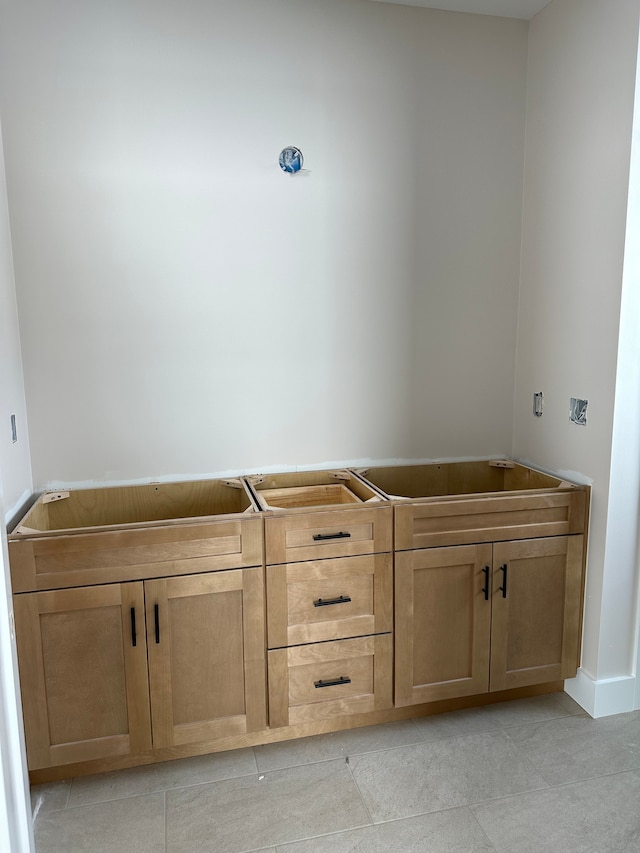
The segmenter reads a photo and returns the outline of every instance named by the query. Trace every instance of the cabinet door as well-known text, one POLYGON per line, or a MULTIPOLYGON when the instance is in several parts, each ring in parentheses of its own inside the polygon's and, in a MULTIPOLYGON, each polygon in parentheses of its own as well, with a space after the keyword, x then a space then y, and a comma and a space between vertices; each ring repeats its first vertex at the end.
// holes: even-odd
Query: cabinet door
POLYGON ((487 692, 489 680, 489 650, 491 615, 490 587, 491 545, 469 545, 396 553, 396 619, 395 623, 396 673, 396 706, 403 706, 487 692))
POLYGON ((206 741, 266 728, 264 589, 262 568, 255 568, 145 581, 153 739, 154 748, 206 741))
POLYGON ((35 769, 140 752, 151 748, 151 739, 144 615, 143 585, 138 582, 24 594, 13 596, 29 769, 35 769))
POLYGON ((494 545, 490 690, 494 691, 559 680, 574 676, 577 670, 580 639, 580 622, 583 536, 568 536, 500 543, 494 545))

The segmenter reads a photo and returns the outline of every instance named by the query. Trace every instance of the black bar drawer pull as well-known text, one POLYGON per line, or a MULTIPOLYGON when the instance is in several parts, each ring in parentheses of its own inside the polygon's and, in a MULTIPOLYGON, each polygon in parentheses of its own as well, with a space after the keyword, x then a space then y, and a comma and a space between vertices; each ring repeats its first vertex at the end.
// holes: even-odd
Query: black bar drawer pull
POLYGON ((156 644, 160 644, 160 636, 159 613, 159 605, 156 603, 154 606, 155 635, 155 640, 156 644))
POLYGON ((137 644, 136 621, 135 607, 131 607, 130 613, 131 615, 131 627, 132 645, 134 648, 137 644))
POLYGON ((314 607, 319 607, 335 605, 344 603, 348 603, 352 601, 351 597, 342 595, 337 598, 331 599, 324 599, 320 598, 314 601, 314 607))
POLYGON ((504 564, 499 568, 503 573, 503 584, 499 588, 500 591, 502 591, 502 597, 505 598, 507 597, 507 581, 508 565, 504 564))
POLYGON ((314 682, 315 688, 323 688, 327 687, 343 685, 351 683, 351 679, 347 677, 341 676, 340 678, 326 681, 321 680, 314 682))
POLYGON ((481 570, 485 575, 485 581, 483 590, 485 602, 489 600, 489 579, 490 567, 486 566, 481 570))
POLYGON ((313 541, 320 541, 350 538, 351 534, 348 532, 340 532, 333 534, 317 534, 313 536, 313 541))

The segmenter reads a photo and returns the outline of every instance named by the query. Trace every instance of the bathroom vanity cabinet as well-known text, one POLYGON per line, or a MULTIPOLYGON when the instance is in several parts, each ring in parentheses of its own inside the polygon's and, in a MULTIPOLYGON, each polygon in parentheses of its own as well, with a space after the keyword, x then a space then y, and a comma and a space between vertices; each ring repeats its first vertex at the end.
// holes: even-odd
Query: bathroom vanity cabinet
POLYGON ((229 480, 52 492, 42 495, 8 537, 29 771, 36 782, 422 715, 453 707, 559 689, 563 679, 574 676, 579 662, 589 490, 505 460, 254 476, 229 480))
POLYGON ((395 507, 395 705, 404 706, 518 688, 573 677, 579 664, 585 539, 589 490, 508 461, 457 463, 368 469, 359 474, 395 507))

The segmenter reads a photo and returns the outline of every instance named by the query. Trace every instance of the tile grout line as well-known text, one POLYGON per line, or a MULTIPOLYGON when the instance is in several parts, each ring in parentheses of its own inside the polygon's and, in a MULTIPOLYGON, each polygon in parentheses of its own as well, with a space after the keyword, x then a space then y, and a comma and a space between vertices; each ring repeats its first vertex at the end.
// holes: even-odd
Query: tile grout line
POLYGON ((165 789, 163 798, 164 810, 164 853, 168 853, 168 826, 167 803, 167 792, 165 789))
POLYGON ((114 802, 173 791, 205 785, 215 784, 219 782, 225 782, 243 778, 248 778, 265 771, 258 770, 231 776, 227 776, 217 779, 207 779, 194 782, 186 782, 166 787, 161 786, 147 790, 138 791, 120 796, 110 796, 106 798, 97 800, 93 800, 66 807, 69 810, 110 802, 114 802))
POLYGON ((499 796, 478 802, 468 804, 467 807, 469 808, 491 804, 504 800, 521 798, 547 791, 551 792, 556 790, 586 783, 601 779, 605 779, 630 774, 640 775, 640 768, 619 771, 591 776, 554 785, 549 784, 546 787, 533 789, 499 796))
POLYGON ((357 791, 361 801, 370 820, 372 826, 376 826, 372 816, 361 790, 354 776, 350 761, 348 755, 345 759, 345 762, 347 765, 351 779, 357 791))
POLYGON ((497 849, 489 837, 480 823, 477 817, 469 806, 464 807, 471 817, 474 822, 479 828, 484 838, 489 846, 489 850, 497 853, 497 849))

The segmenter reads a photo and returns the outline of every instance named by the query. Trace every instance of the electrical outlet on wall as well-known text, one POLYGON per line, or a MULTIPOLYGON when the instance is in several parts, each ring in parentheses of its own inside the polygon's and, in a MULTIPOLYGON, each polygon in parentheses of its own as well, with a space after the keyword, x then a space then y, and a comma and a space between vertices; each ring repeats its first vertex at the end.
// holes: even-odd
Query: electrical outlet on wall
POLYGON ((588 401, 583 399, 571 397, 570 400, 570 418, 571 422, 580 425, 587 425, 587 411, 588 401))
POLYGON ((533 396, 533 414, 537 417, 541 417, 543 413, 543 405, 544 399, 543 392, 535 392, 533 396))

